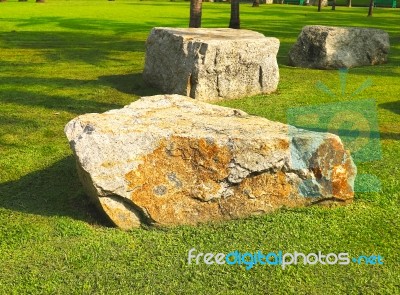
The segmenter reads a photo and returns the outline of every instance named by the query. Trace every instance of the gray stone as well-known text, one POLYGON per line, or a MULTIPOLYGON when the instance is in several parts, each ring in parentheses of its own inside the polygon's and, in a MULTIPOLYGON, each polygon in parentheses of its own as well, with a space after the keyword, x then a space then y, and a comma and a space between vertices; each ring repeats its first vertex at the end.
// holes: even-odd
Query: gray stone
MULTIPOLYGON (((309 5, 316 6, 318 6, 319 0, 310 0, 309 5)), ((321 5, 321 7, 325 7, 328 6, 328 0, 322 0, 321 5)))
POLYGON ((389 36, 385 31, 376 29, 348 27, 307 26, 305 26, 299 36, 296 43, 291 49, 289 53, 289 64, 293 66, 310 68, 325 69, 334 69, 381 64, 386 62, 390 47, 389 36))
POLYGON ((142 224, 161 226, 189 224, 244 217, 254 214, 266 213, 284 207, 296 207, 333 202, 344 204, 352 201, 356 169, 348 152, 344 148, 338 136, 332 134, 312 132, 294 128, 284 124, 249 115, 242 111, 213 105, 177 95, 160 95, 143 98, 121 109, 112 110, 102 114, 88 114, 79 116, 68 123, 65 131, 76 159, 80 178, 87 193, 117 226, 126 229, 138 227, 142 224))
POLYGON ((162 93, 179 94, 205 101, 206 100, 231 99, 264 93, 270 93, 276 91, 279 80, 279 71, 276 57, 279 47, 279 40, 275 38, 268 38, 260 33, 248 30, 222 29, 172 28, 153 28, 146 42, 146 56, 143 76, 146 83, 159 89, 162 93))

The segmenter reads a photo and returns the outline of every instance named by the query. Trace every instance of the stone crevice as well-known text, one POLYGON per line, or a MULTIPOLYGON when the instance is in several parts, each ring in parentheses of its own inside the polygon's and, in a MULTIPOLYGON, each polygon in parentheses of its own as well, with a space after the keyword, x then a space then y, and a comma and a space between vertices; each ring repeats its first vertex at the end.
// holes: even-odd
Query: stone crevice
MULTIPOLYGON (((100 202, 102 202, 102 199, 110 199, 117 203, 120 203, 125 210, 134 215, 137 216, 141 224, 149 225, 153 225, 157 222, 153 219, 151 217, 146 211, 136 205, 131 201, 117 194, 110 192, 104 196, 100 197, 100 202)), ((127 212, 125 212, 125 215, 128 215, 127 212)))

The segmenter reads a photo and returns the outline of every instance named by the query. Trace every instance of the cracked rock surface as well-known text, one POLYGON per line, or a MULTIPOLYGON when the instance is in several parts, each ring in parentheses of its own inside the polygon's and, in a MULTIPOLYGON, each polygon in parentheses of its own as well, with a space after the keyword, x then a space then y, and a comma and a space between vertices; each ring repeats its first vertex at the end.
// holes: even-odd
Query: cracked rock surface
POLYGON ((389 36, 387 32, 378 29, 349 27, 332 27, 316 25, 302 27, 302 31, 299 36, 296 43, 289 52, 289 64, 293 66, 299 67, 323 69, 338 69, 381 64, 386 62, 390 47, 389 36))
POLYGON ((279 70, 276 58, 279 47, 279 40, 271 37, 266 37, 260 33, 248 30, 239 30, 224 28, 213 29, 195 28, 167 28, 157 27, 152 29, 146 43, 146 56, 143 76, 145 82, 159 89, 164 93, 185 95, 202 101, 237 98, 264 93, 274 92, 277 88, 279 80, 279 70))
POLYGON ((266 213, 282 207, 298 207, 328 202, 349 203, 353 197, 353 188, 356 169, 350 156, 336 135, 306 131, 251 115, 239 110, 212 105, 179 95, 160 95, 142 98, 121 109, 112 110, 101 114, 84 114, 66 124, 65 131, 77 161, 79 176, 87 193, 117 226, 126 229, 138 227, 142 224, 161 226, 188 224, 244 217, 254 214, 266 213))

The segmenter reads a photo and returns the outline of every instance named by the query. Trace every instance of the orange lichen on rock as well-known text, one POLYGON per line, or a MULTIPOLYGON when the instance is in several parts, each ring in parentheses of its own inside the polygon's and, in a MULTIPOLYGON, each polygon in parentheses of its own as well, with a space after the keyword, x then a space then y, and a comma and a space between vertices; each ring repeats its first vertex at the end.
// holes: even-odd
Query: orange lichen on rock
POLYGON ((154 152, 144 157, 143 162, 136 170, 126 174, 126 178, 132 191, 131 196, 132 202, 143 208, 150 219, 157 223, 166 225, 171 224, 197 223, 222 218, 217 202, 206 202, 219 197, 219 192, 221 188, 220 182, 228 176, 228 164, 231 159, 231 152, 225 147, 221 147, 204 139, 198 139, 178 137, 172 137, 168 141, 164 140, 154 152))
POLYGON ((336 139, 327 139, 317 150, 313 157, 312 164, 312 169, 316 177, 320 179, 323 178, 329 182, 326 186, 327 194, 331 194, 333 198, 345 201, 351 200, 354 196, 354 191, 352 186, 356 173, 356 168, 353 163, 349 152, 344 149, 340 142, 336 139))
POLYGON ((276 173, 266 173, 246 178, 238 186, 234 187, 234 195, 227 199, 223 199, 220 201, 220 205, 222 212, 232 218, 237 218, 254 214, 267 213, 282 207, 294 207, 302 205, 309 204, 310 200, 300 196, 295 185, 290 183, 284 173, 280 171, 276 173))
MULTIPOLYGON (((246 178, 238 185, 230 184, 230 188, 224 186, 229 173, 228 167, 233 157, 232 152, 226 147, 219 146, 211 141, 202 138, 198 139, 178 137, 171 137, 168 141, 164 140, 154 152, 145 156, 137 169, 126 174, 131 192, 131 202, 144 209, 145 214, 152 223, 160 225, 193 224, 215 220, 221 220, 241 217, 268 212, 283 206, 292 207, 309 204, 310 200, 299 196, 296 188, 293 183, 289 183, 287 178, 283 172, 271 173, 265 173, 246 178), (224 190, 231 192, 224 195, 224 190)), ((285 141, 278 141, 277 145, 285 146, 285 141)), ((264 146, 265 152, 269 149, 264 146)))

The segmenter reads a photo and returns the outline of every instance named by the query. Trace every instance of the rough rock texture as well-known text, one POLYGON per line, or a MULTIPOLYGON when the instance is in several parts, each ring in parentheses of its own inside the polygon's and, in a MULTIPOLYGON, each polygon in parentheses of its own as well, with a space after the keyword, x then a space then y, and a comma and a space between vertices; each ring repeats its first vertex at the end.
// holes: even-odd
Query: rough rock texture
POLYGON ((270 93, 276 90, 279 80, 279 71, 276 57, 279 47, 279 40, 275 38, 268 38, 259 33, 247 30, 221 29, 173 28, 153 28, 146 42, 146 55, 145 66, 143 74, 145 82, 160 89, 164 93, 185 95, 201 100, 212 100, 236 98, 263 93, 270 93))
MULTIPOLYGON (((310 0, 310 5, 314 6, 318 6, 318 4, 319 0, 310 0)), ((328 0, 322 0, 321 5, 321 7, 325 7, 328 6, 328 0)))
POLYGON ((137 227, 142 223, 160 226, 167 226, 230 219, 268 212, 283 207, 296 207, 336 201, 343 204, 350 202, 353 197, 353 186, 356 169, 348 152, 344 150, 340 139, 334 134, 310 132, 259 117, 251 116, 239 110, 212 105, 177 95, 160 95, 143 98, 121 109, 112 110, 102 114, 88 114, 77 117, 67 124, 65 131, 77 161, 80 178, 87 192, 117 226, 126 229, 137 227))
POLYGON ((389 38, 388 34, 384 31, 376 29, 317 26, 305 26, 299 36, 296 43, 291 49, 289 53, 289 64, 295 66, 300 67, 324 69, 334 69, 381 64, 386 62, 390 47, 389 38))

